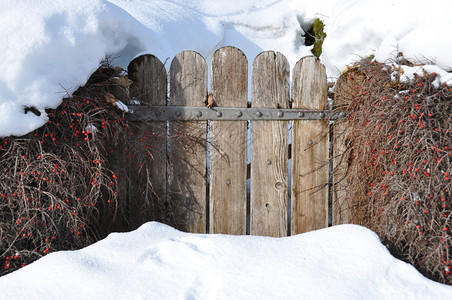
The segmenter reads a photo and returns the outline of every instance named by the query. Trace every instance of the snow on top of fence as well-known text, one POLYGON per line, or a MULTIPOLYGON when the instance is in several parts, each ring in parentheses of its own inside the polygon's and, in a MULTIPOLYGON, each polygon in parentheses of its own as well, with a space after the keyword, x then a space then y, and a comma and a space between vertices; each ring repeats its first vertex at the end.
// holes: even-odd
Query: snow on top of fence
POLYGON ((43 125, 47 120, 46 108, 54 108, 60 104, 63 96, 74 91, 85 82, 106 55, 111 55, 116 58, 116 63, 124 67, 133 57, 142 52, 153 53, 163 60, 171 58, 184 49, 193 49, 201 53, 209 61, 215 50, 222 46, 233 45, 239 47, 251 58, 264 50, 274 50, 284 53, 292 67, 299 58, 310 54, 310 48, 304 45, 304 32, 317 16, 324 20, 327 37, 323 46, 322 62, 326 65, 329 76, 336 76, 345 65, 359 56, 375 54, 377 59, 384 60, 396 51, 401 51, 408 57, 433 59, 443 68, 450 68, 452 61, 449 52, 452 41, 452 35, 447 34, 451 5, 448 0, 439 1, 434 6, 421 0, 393 2, 364 0, 351 3, 335 0, 297 2, 289 0, 240 1, 174 0, 133 1, 119 0, 81 0, 76 2, 56 1, 41 3, 27 1, 19 2, 3 1, 0 13, 0 52, 2 56, 0 64, 0 136, 23 135, 43 125), (26 113, 28 107, 34 107, 40 114, 26 113), (367 11, 372 16, 386 16, 365 18, 367 11), (411 9, 402 9, 404 5, 411 9))

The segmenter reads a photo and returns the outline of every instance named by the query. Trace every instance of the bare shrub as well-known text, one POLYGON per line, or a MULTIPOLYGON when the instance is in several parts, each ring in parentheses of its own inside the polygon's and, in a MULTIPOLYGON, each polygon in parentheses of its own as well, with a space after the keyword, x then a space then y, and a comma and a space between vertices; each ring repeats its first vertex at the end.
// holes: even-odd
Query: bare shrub
POLYGON ((347 185, 347 200, 355 222, 368 227, 376 232, 395 255, 411 263, 426 276, 443 283, 452 284, 452 240, 451 236, 452 190, 451 182, 452 162, 452 87, 445 85, 438 86, 437 74, 418 73, 409 81, 400 81, 401 70, 397 65, 383 64, 364 59, 341 76, 336 91, 337 109, 349 111, 347 138, 348 148, 343 154, 349 162, 346 179, 347 185))
POLYGON ((115 215, 117 190, 116 175, 109 169, 107 159, 113 146, 115 134, 121 131, 122 123, 115 111, 104 104, 101 98, 85 98, 76 97, 65 99, 58 109, 49 111, 49 122, 34 132, 21 137, 9 137, 0 139, 0 196, 0 259, 3 263, 0 274, 5 274, 54 250, 81 248, 97 240, 105 235, 100 225, 104 215, 115 215))
MULTIPOLYGON (((120 145, 128 145, 132 157, 137 150, 133 148, 133 134, 124 118, 124 113, 113 103, 107 101, 106 95, 110 94, 126 102, 128 97, 127 88, 110 79, 116 78, 118 70, 111 67, 107 61, 98 68, 85 85, 77 90, 72 97, 65 98, 60 106, 54 110, 48 110, 49 121, 42 127, 24 136, 0 138, 0 230, 0 275, 6 274, 37 259, 46 254, 56 250, 77 249, 88 245, 104 237, 114 229, 127 230, 133 229, 124 220, 131 215, 129 204, 123 201, 130 181, 128 175, 129 169, 114 162, 116 158, 125 156, 120 145)), ((149 172, 150 158, 139 171, 149 172)), ((25 113, 40 113, 32 108, 25 108, 25 113)), ((142 211, 149 211, 149 207, 156 204, 148 203, 146 207, 141 207, 142 211)), ((152 220, 155 214, 146 214, 145 220, 152 220)), ((166 137, 166 131, 158 133, 166 137)))

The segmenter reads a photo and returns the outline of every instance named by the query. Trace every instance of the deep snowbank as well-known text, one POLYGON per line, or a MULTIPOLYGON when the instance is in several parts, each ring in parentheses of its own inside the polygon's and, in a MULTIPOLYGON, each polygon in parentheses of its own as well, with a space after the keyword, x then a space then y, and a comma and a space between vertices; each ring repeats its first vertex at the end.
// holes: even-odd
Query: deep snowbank
POLYGON ((26 267, 0 278, 0 299, 304 299, 446 299, 452 297, 452 288, 426 279, 411 266, 392 257, 373 232, 357 225, 343 225, 285 238, 274 238, 250 236, 208 235, 183 233, 163 224, 151 222, 130 233, 113 233, 103 240, 79 251, 63 251, 50 254, 26 267))

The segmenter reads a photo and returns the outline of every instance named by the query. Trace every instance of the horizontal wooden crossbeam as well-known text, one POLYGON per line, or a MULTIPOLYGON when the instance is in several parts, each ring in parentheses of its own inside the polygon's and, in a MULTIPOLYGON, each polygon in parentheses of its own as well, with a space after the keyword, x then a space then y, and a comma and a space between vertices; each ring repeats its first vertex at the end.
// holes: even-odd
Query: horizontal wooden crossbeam
POLYGON ((198 107, 176 106, 154 106, 130 105, 129 111, 126 115, 126 119, 132 121, 190 121, 197 120, 201 121, 210 120, 220 121, 247 120, 262 120, 266 121, 271 120, 334 120, 346 117, 346 113, 328 110, 283 109, 261 108, 241 108, 219 107, 198 107))

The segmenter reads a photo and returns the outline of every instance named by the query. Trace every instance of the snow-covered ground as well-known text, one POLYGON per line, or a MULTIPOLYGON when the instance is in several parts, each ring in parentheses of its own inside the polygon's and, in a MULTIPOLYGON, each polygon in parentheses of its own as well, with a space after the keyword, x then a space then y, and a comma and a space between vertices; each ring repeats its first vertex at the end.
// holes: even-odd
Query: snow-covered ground
POLYGON ((118 58, 113 62, 124 67, 139 53, 152 53, 164 61, 187 49, 199 51, 209 62, 215 50, 223 46, 233 45, 243 50, 251 63, 257 54, 265 50, 279 51, 287 57, 292 67, 302 57, 310 54, 310 47, 304 46, 304 29, 308 28, 315 18, 320 18, 324 21, 327 35, 321 59, 326 66, 331 79, 336 78, 346 65, 355 60, 374 54, 377 59, 382 61, 395 56, 399 50, 408 58, 431 59, 444 69, 452 68, 452 58, 449 54, 452 44, 452 37, 449 33, 452 4, 449 0, 438 0, 432 3, 421 0, 309 0, 143 0, 139 1, 121 0, 34 1, 28 0, 12 1, 0 0, 0 136, 22 135, 43 125, 47 119, 45 108, 55 108, 66 93, 71 93, 84 83, 107 54, 118 58), (24 108, 34 106, 41 112, 40 116, 24 112, 24 108))
POLYGON ((0 299, 109 299, 156 299, 160 300, 195 299, 377 299, 452 299, 452 288, 426 279, 411 266, 392 257, 373 232, 357 225, 343 225, 285 238, 246 236, 207 235, 184 233, 162 224, 151 222, 130 233, 115 233, 91 246, 77 251, 63 251, 50 254, 22 269, 0 278, 0 299))
MULTIPOLYGON (((373 54, 380 62, 393 57, 400 51, 409 58, 434 60, 437 66, 448 71, 452 66, 452 37, 449 33, 452 2, 445 0, 430 2, 419 0, 211 0, 100 0, 14 1, 0 0, 0 136, 22 135, 44 124, 48 118, 44 109, 58 106, 63 96, 74 91, 85 82, 106 55, 116 57, 114 63, 125 67, 132 58, 141 53, 152 53, 164 61, 187 49, 198 50, 209 62, 215 50, 223 46, 236 46, 245 52, 250 63, 259 52, 266 50, 279 51, 287 57, 292 67, 302 57, 310 54, 310 47, 304 46, 304 30, 318 17, 325 22, 327 35, 321 60, 327 66, 328 74, 333 81, 348 63, 373 54), (35 106, 42 114, 24 113, 24 107, 35 106)), ((350 225, 339 226, 287 238, 187 234, 157 223, 148 223, 132 233, 112 234, 106 239, 79 251, 53 253, 22 269, 0 278, 0 299, 352 299, 452 299, 452 287, 427 280, 412 267, 392 257, 372 232, 361 227, 350 225)))

